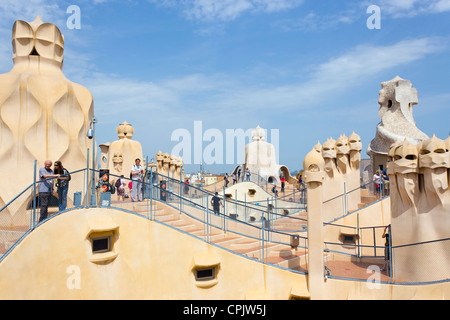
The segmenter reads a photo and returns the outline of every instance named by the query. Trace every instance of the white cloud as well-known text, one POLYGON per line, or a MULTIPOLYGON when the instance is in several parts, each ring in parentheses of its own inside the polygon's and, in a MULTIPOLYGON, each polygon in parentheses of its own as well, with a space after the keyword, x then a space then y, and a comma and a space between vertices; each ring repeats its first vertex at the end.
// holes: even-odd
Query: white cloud
POLYGON ((80 82, 93 93, 97 111, 106 115, 123 113, 125 109, 162 114, 168 118, 174 117, 194 111, 206 118, 215 118, 219 114, 231 116, 237 114, 259 114, 263 111, 290 110, 310 109, 323 105, 324 101, 337 94, 354 88, 375 78, 380 82, 388 79, 377 79, 382 72, 388 71, 392 72, 392 79, 396 74, 396 69, 424 58, 445 48, 447 43, 440 38, 420 38, 405 40, 387 46, 360 45, 339 56, 317 65, 310 67, 312 75, 303 81, 282 86, 270 87, 257 85, 248 82, 248 77, 234 76, 223 74, 193 74, 165 80, 144 81, 122 78, 116 75, 96 73, 93 76, 70 80, 80 82))
POLYGON ((450 11, 450 0, 380 0, 378 3, 382 11, 395 18, 408 17, 412 17, 423 14, 434 14, 446 12, 450 11))
MULTIPOLYGON (((295 19, 290 19, 282 21, 276 24, 284 31, 312 31, 323 30, 336 27, 341 24, 350 24, 359 19, 361 14, 357 11, 353 9, 349 9, 351 10, 347 10, 333 14, 329 14, 321 15, 311 12, 302 17, 295 19)), ((359 12, 363 12, 360 9, 359 12)))
POLYGON ((450 11, 450 0, 438 0, 440 1, 436 1, 429 6, 429 9, 434 12, 445 12, 450 11))
POLYGON ((289 9, 299 6, 304 0, 149 0, 150 2, 160 4, 158 5, 180 9, 188 19, 210 22, 223 21, 230 21, 235 19, 247 12, 256 12, 271 13, 289 9))
POLYGON ((2 17, 0 24, 8 27, 12 26, 11 21, 20 20, 18 19, 32 22, 39 15, 43 21, 51 21, 56 24, 62 22, 63 15, 65 14, 65 10, 60 8, 57 1, 32 0, 30 1, 2 0, 0 3, 0 13, 2 17))
MULTIPOLYGON (((274 108, 280 108, 284 110, 295 110, 320 106, 324 100, 338 93, 355 87, 375 77, 385 71, 392 70, 394 76, 397 68, 424 58, 428 55, 443 50, 445 44, 442 39, 434 38, 421 38, 401 41, 395 44, 384 46, 360 45, 345 53, 328 61, 312 67, 312 76, 303 82, 271 88, 253 88, 249 86, 237 89, 232 95, 217 97, 217 103, 224 108, 236 108, 242 106, 255 110, 270 110, 274 108)), ((380 82, 389 79, 379 79, 380 82)))

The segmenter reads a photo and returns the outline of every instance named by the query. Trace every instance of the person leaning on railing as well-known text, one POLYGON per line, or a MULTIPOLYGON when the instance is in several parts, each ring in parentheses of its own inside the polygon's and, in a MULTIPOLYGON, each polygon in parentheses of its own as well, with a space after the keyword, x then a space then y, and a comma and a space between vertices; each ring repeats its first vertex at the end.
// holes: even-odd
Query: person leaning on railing
POLYGON ((57 180, 56 187, 57 185, 57 190, 59 205, 59 211, 62 211, 66 209, 67 205, 67 196, 69 185, 69 181, 72 179, 68 170, 64 168, 61 161, 55 161, 54 166, 54 173, 60 175, 60 176, 57 180))
POLYGON ((52 162, 51 160, 45 160, 44 167, 39 169, 39 179, 38 188, 40 208, 40 215, 39 222, 40 222, 46 219, 48 214, 48 207, 51 197, 54 192, 53 183, 53 178, 59 178, 60 176, 59 174, 55 174, 51 168, 52 162))

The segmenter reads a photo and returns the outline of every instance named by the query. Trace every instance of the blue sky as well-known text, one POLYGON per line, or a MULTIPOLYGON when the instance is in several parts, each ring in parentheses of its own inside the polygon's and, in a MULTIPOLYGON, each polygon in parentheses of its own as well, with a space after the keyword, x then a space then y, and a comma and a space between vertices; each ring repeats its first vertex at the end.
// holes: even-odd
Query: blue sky
MULTIPOLYGON (((115 128, 125 120, 135 128, 134 139, 142 143, 145 156, 154 157, 157 151, 170 152, 178 142, 170 140, 172 133, 179 128, 194 132, 194 121, 202 121, 203 130, 217 129, 225 135, 226 129, 248 129, 258 126, 279 130, 279 162, 289 167, 292 171, 301 169, 304 157, 318 141, 323 142, 329 137, 336 139, 342 134, 350 135, 354 131, 362 137, 363 158, 367 158, 365 151, 375 134, 375 128, 378 123, 378 95, 382 81, 390 80, 397 75, 412 82, 419 94, 419 104, 414 107, 414 116, 419 128, 428 135, 436 134, 441 139, 448 138, 450 113, 449 59, 450 47, 450 0, 341 1, 283 0, 168 0, 127 1, 109 0, 86 1, 1 0, 0 5, 0 73, 6 73, 12 68, 11 29, 16 19, 31 21, 39 14, 43 21, 56 24, 65 36, 64 73, 70 80, 81 84, 90 90, 94 97, 95 114, 99 119, 97 134, 98 143, 111 142, 117 139, 115 128), (366 22, 371 15, 366 9, 371 5, 378 5, 381 11, 381 29, 368 30, 366 22), (66 11, 71 4, 80 7, 81 29, 68 29, 66 20, 72 15, 66 11)), ((230 171, 235 165, 211 165, 206 168, 216 172, 230 171)), ((186 167, 188 172, 197 169, 197 164, 186 167)))

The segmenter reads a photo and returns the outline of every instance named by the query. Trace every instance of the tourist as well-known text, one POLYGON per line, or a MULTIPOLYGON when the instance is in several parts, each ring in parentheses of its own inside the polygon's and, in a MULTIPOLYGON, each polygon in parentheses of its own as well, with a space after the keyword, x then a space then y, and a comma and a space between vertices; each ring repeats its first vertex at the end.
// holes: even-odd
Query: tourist
POLYGON ((388 230, 390 227, 390 225, 386 226, 383 233, 382 238, 385 238, 385 259, 383 268, 381 268, 381 271, 386 271, 389 269, 390 265, 390 238, 388 230))
POLYGON ((53 193, 53 179, 50 178, 56 178, 60 176, 55 174, 51 168, 52 162, 51 160, 45 160, 44 167, 39 169, 39 180, 38 189, 40 208, 40 215, 39 222, 40 222, 46 219, 48 214, 48 207, 51 197, 53 193))
POLYGON ((233 185, 237 183, 236 175, 234 172, 232 175, 233 183, 233 185))
POLYGON ((276 190, 276 186, 275 184, 272 188, 272 191, 274 194, 276 198, 278 194, 277 188, 276 190))
POLYGON ((284 175, 283 174, 280 176, 281 184, 281 192, 284 193, 285 191, 285 182, 286 180, 284 175))
POLYGON ((123 202, 125 199, 125 192, 126 182, 124 178, 124 175, 121 175, 121 177, 117 179, 116 183, 115 184, 117 191, 117 199, 119 202, 121 197, 123 202))
POLYGON ((219 215, 220 213, 220 206, 224 207, 224 206, 221 201, 221 200, 218 196, 218 192, 215 192, 215 194, 211 200, 211 205, 213 206, 214 214, 219 215))
POLYGON ((131 195, 131 200, 134 201, 142 201, 142 178, 144 174, 144 170, 142 166, 140 164, 140 160, 141 159, 137 158, 134 165, 132 166, 131 171, 132 182, 131 195))
POLYGON ((56 187, 57 185, 57 190, 59 206, 59 211, 62 211, 66 209, 67 205, 67 197, 69 185, 69 181, 71 180, 71 177, 67 169, 64 168, 61 161, 55 161, 54 166, 54 173, 60 175, 60 176, 57 180, 56 187))
POLYGON ((298 179, 299 187, 298 189, 300 190, 304 188, 304 184, 303 181, 302 176, 300 173, 298 179))
POLYGON ((184 191, 185 195, 188 195, 189 193, 189 184, 190 186, 189 182, 189 179, 185 179, 184 186, 184 191))
POLYGON ((246 180, 249 181, 250 181, 250 178, 251 174, 248 168, 246 168, 246 174, 245 172, 246 176, 246 180))
POLYGON ((241 168, 239 168, 237 172, 238 178, 238 182, 240 180, 241 172, 241 168))
POLYGON ((381 178, 379 170, 377 170, 373 177, 373 182, 374 182, 377 195, 381 194, 380 193, 381 187, 381 178))
POLYGON ((229 182, 228 177, 228 173, 226 173, 224 177, 225 184, 225 188, 227 188, 229 182))

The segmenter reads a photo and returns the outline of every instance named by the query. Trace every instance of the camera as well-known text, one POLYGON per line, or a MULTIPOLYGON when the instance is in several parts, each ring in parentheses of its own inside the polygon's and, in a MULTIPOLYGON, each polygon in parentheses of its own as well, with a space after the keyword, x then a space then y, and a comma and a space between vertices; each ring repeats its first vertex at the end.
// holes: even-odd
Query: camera
POLYGON ((93 139, 93 129, 90 128, 87 133, 88 140, 89 139, 93 139))

